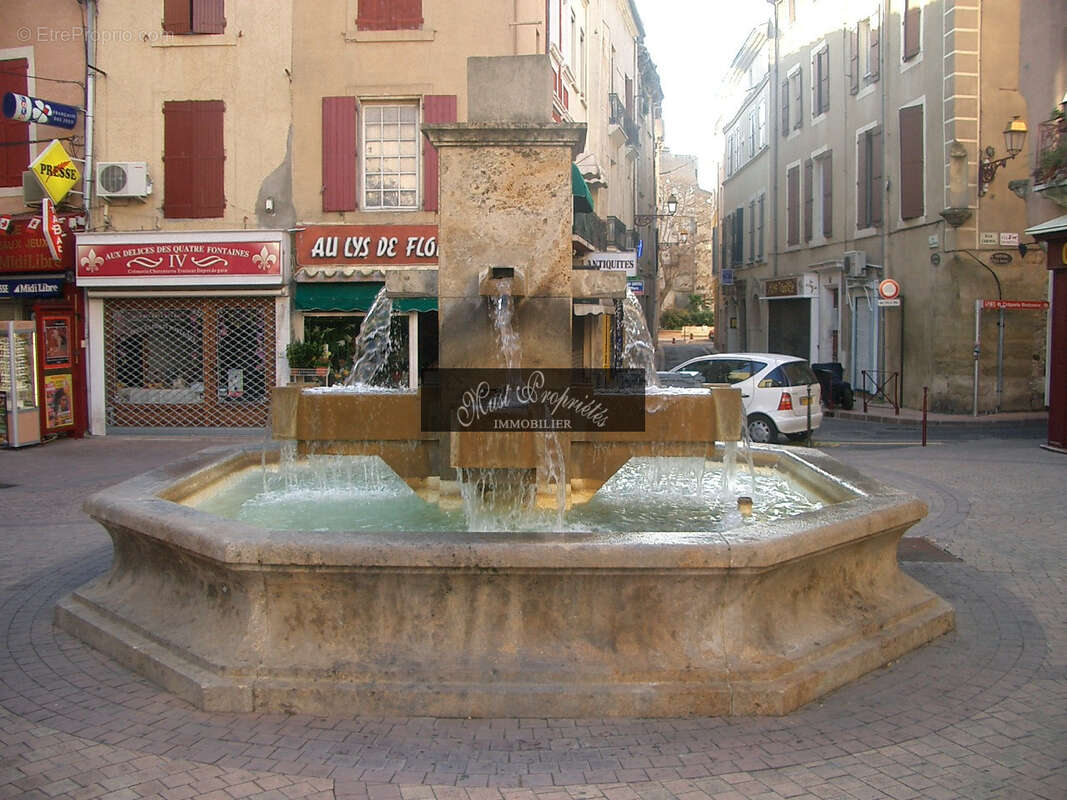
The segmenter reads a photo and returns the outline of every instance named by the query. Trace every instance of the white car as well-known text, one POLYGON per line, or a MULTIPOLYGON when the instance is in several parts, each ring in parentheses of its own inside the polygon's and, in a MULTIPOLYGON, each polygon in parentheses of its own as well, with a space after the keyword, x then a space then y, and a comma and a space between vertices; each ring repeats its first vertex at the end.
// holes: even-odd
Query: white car
POLYGON ((729 384, 740 390, 750 438, 754 442, 777 442, 779 432, 794 440, 805 439, 808 429, 817 430, 822 421, 821 386, 808 361, 794 356, 765 353, 725 353, 694 357, 672 368, 671 373, 696 373, 703 384, 729 384))

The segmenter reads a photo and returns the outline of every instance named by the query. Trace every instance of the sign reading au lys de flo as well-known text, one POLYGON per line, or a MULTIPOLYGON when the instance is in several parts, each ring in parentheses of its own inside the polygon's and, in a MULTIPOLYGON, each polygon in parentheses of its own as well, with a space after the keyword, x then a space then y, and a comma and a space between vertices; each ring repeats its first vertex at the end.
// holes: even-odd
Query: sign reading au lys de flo
POLYGON ((53 140, 28 166, 42 187, 54 203, 60 203, 79 180, 81 175, 73 160, 58 140, 53 140))
POLYGON ((333 265, 403 265, 436 264, 438 260, 438 228, 432 225, 313 225, 298 231, 295 238, 296 260, 300 266, 333 265))

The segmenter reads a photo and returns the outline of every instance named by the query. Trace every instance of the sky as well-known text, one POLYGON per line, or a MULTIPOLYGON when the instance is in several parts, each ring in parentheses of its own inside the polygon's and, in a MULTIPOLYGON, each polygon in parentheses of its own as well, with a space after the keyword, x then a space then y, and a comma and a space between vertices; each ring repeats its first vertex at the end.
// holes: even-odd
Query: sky
POLYGON ((664 94, 663 109, 666 145, 673 154, 698 155, 700 185, 712 190, 714 178, 713 163, 719 152, 710 135, 716 116, 715 99, 718 87, 751 28, 769 17, 772 7, 764 0, 635 0, 645 31, 645 43, 658 70, 664 94))

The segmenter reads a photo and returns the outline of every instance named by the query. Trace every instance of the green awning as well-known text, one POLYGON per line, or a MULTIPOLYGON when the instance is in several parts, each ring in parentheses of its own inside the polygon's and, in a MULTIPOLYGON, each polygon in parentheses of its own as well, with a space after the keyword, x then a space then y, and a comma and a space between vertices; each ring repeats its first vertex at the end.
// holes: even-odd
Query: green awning
MULTIPOLYGON (((295 309, 305 311, 365 312, 369 310, 384 283, 379 282, 316 282, 314 283, 295 283, 294 304, 295 309)), ((393 303, 394 312, 418 311, 424 312, 437 310, 437 297, 411 297, 409 298, 394 298, 393 303)))
POLYGON ((574 212, 585 213, 590 213, 594 210, 592 197, 587 185, 580 171, 576 165, 572 163, 572 182, 573 208, 574 212))

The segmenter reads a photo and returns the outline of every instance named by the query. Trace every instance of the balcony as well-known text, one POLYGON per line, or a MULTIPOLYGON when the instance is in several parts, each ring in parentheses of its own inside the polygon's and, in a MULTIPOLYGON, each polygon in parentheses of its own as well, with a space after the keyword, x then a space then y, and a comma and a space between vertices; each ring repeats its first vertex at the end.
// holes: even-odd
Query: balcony
POLYGON ((624 141, 631 146, 636 147, 639 141, 637 125, 618 94, 612 92, 609 96, 610 113, 609 126, 616 126, 621 133, 624 141))
POLYGON ((573 214, 572 237, 573 246, 576 253, 584 253, 596 251, 604 251, 608 243, 608 224, 594 213, 583 213, 577 212, 573 214))
POLYGON ((1061 117, 1040 123, 1037 153, 1037 165, 1033 174, 1034 191, 1043 193, 1046 197, 1062 207, 1067 209, 1067 118, 1061 117))
POLYGON ((623 221, 613 216, 607 217, 607 243, 618 250, 622 251, 631 249, 631 236, 629 231, 623 221))

